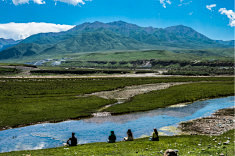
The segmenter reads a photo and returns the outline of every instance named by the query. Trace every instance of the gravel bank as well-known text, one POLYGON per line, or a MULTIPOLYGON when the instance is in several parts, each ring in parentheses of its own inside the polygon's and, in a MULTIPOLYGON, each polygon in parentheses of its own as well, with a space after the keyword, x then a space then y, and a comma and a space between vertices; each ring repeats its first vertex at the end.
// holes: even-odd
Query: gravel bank
POLYGON ((234 114, 235 108, 225 108, 227 109, 223 109, 219 110, 213 114, 209 117, 205 117, 189 121, 185 122, 182 122, 179 126, 180 129, 184 132, 186 132, 192 134, 196 134, 215 135, 220 135, 230 130, 235 129, 235 125, 234 122, 235 122, 234 118, 234 114))

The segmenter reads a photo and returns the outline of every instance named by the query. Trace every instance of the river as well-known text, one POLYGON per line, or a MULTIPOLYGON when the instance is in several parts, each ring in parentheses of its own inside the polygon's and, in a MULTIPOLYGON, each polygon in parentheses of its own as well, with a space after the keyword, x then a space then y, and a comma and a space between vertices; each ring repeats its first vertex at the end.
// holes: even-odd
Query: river
POLYGON ((141 138, 139 137, 149 136, 154 128, 158 129, 160 133, 164 133, 166 135, 174 135, 175 133, 171 131, 164 130, 164 127, 171 126, 177 126, 180 122, 195 119, 201 117, 209 116, 217 110, 234 106, 234 95, 229 97, 212 99, 209 100, 199 101, 186 105, 179 105, 179 106, 163 108, 150 111, 114 116, 99 117, 95 117, 87 119, 78 120, 74 120, 57 123, 47 123, 34 125, 18 128, 11 129, 0 131, 0 153, 4 152, 24 150, 30 150, 37 149, 50 148, 62 146, 71 135, 71 132, 75 132, 77 137, 80 144, 96 142, 105 142, 111 130, 114 130, 118 141, 122 140, 126 135, 127 129, 132 129, 133 134, 135 138, 141 138))

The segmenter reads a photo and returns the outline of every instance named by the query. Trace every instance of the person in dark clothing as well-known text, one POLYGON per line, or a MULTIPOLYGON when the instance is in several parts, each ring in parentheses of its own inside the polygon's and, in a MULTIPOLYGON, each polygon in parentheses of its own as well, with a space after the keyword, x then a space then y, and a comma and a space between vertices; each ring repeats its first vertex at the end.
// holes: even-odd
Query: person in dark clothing
POLYGON ((73 131, 72 136, 72 137, 67 140, 67 144, 70 146, 77 146, 77 138, 75 137, 75 133, 73 131))
POLYGON ((156 128, 154 128, 154 132, 152 133, 152 137, 150 137, 150 140, 153 141, 159 141, 159 139, 158 132, 156 128))
POLYGON ((128 129, 127 133, 127 137, 124 137, 124 141, 133 141, 134 140, 133 135, 131 131, 131 129, 128 129))
POLYGON ((111 132, 108 138, 108 143, 115 143, 116 139, 116 137, 113 130, 112 132, 111 130, 111 132))

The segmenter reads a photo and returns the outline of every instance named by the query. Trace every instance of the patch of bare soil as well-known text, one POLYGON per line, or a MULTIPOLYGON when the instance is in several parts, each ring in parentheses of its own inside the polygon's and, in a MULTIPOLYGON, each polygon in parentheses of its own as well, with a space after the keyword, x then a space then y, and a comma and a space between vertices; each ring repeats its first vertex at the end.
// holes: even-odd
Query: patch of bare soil
POLYGON ((138 85, 132 86, 128 86, 122 89, 119 89, 111 91, 105 91, 93 93, 87 95, 93 95, 101 97, 107 99, 115 99, 119 101, 119 102, 123 102, 139 94, 142 94, 147 93, 153 91, 159 90, 166 89, 172 86, 186 84, 193 83, 191 82, 176 82, 174 83, 166 83, 150 84, 138 85))
POLYGON ((183 132, 187 132, 191 134, 197 134, 216 135, 220 135, 227 131, 231 130, 235 128, 234 119, 234 114, 235 108, 226 108, 228 109, 223 109, 219 110, 213 114, 209 117, 206 117, 189 121, 180 123, 179 127, 182 131, 183 132))
POLYGON ((128 86, 124 88, 110 91, 95 92, 95 93, 83 95, 86 96, 96 96, 107 99, 115 99, 119 102, 117 102, 113 104, 107 105, 99 109, 98 112, 93 114, 93 116, 107 116, 112 115, 108 112, 101 112, 105 109, 112 106, 123 103, 130 99, 130 98, 135 96, 139 94, 142 94, 147 93, 153 91, 159 90, 166 89, 172 86, 185 84, 194 83, 192 82, 174 82, 170 83, 164 83, 152 84, 136 85, 132 86, 128 86))

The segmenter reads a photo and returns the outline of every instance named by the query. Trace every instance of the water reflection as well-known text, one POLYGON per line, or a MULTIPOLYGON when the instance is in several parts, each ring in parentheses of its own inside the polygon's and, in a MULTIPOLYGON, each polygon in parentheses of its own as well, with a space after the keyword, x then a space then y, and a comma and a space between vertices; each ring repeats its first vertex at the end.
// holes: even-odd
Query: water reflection
MULTIPOLYGON (((65 141, 71 136, 71 132, 75 132, 78 139, 78 143, 104 142, 106 141, 110 131, 114 129, 118 141, 122 140, 126 133, 127 129, 132 129, 133 134, 135 138, 150 134, 154 128, 160 129, 161 128, 167 126, 177 125, 180 121, 185 121, 209 115, 219 109, 230 107, 234 106, 234 96, 230 97, 214 99, 196 102, 188 105, 184 107, 165 108, 139 113, 134 113, 125 115, 102 117, 95 117, 93 118, 75 121, 67 121, 59 123, 51 123, 34 125, 25 127, 6 130, 0 132, 0 152, 5 152, 19 150, 26 150, 35 149, 50 148, 55 147, 62 146, 65 141)), ((168 131, 167 135, 172 135, 172 133, 168 131)))

